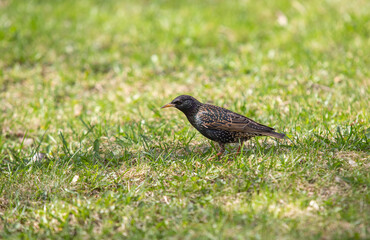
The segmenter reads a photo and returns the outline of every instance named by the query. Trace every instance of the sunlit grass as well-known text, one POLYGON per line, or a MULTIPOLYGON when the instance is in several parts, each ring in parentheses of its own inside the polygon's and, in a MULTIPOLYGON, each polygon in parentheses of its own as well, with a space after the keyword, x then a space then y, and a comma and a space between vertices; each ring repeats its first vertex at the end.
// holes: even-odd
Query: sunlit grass
POLYGON ((0 3, 0 217, 0 237, 43 239, 58 238, 205 239, 369 239, 369 106, 369 2, 365 1, 279 1, 83 1, 4 1, 0 3), (218 146, 203 137, 192 128, 182 113, 174 109, 159 110, 161 106, 181 94, 190 94, 202 101, 226 107, 285 133, 290 138, 281 142, 261 137, 248 142, 239 156, 235 154, 236 146, 228 146, 225 156, 221 160, 208 161, 217 151, 218 146))

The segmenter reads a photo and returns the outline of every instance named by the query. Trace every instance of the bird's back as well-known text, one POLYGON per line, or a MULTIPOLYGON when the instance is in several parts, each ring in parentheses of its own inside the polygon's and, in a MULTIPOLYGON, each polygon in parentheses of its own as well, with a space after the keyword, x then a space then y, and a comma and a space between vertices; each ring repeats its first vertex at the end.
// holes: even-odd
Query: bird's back
POLYGON ((221 107, 209 104, 202 104, 193 118, 189 120, 196 129, 201 132, 204 131, 226 131, 231 133, 235 138, 239 138, 264 135, 273 137, 282 138, 285 136, 284 134, 276 133, 273 128, 264 125, 256 122, 251 119, 244 116, 221 107))

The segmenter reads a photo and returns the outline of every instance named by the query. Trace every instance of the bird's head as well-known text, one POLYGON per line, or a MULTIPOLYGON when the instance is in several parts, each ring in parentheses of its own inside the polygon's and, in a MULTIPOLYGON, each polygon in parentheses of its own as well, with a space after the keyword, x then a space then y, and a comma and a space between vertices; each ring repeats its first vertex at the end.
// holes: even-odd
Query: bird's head
POLYGON ((198 100, 191 96, 187 95, 181 95, 177 97, 169 103, 161 107, 162 108, 174 107, 180 110, 185 113, 189 112, 194 109, 195 109, 201 104, 198 100))

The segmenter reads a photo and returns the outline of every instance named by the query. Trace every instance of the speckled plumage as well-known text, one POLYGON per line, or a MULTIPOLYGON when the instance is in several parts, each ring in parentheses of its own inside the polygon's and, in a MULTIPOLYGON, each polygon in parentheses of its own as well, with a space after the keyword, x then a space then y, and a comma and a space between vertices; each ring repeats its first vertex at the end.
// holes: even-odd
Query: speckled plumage
POLYGON ((242 143, 256 136, 270 136, 278 138, 283 138, 286 136, 280 133, 274 132, 274 129, 256 122, 242 115, 236 113, 224 108, 208 104, 204 104, 192 97, 187 95, 181 95, 176 98, 170 103, 161 108, 170 107, 175 107, 184 113, 191 124, 204 136, 220 144, 221 150, 218 156, 222 155, 225 143, 242 143))

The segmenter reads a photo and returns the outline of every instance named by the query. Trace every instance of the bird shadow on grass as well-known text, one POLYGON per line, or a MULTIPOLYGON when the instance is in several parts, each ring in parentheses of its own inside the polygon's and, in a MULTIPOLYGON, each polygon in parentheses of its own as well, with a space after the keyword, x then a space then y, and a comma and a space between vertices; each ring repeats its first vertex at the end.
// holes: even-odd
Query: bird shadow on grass
MULTIPOLYGON (((112 167, 117 167, 125 162, 130 166, 135 166, 141 163, 145 162, 151 165, 158 165, 167 166, 171 164, 175 161, 190 162, 197 160, 206 161, 211 157, 215 156, 220 149, 217 143, 211 141, 193 142, 191 137, 185 141, 181 140, 173 142, 156 141, 144 136, 136 143, 136 147, 132 149, 132 143, 122 141, 116 138, 115 142, 109 142, 105 144, 100 143, 100 147, 94 147, 94 155, 96 160, 112 167), (113 151, 115 145, 120 150, 118 154, 113 151)), ((241 153, 237 154, 238 144, 227 144, 225 154, 221 157, 220 161, 229 160, 233 160, 239 157, 247 158, 251 157, 264 157, 275 156, 285 154, 293 151, 299 154, 306 154, 314 150, 318 150, 322 152, 335 151, 360 151, 369 152, 369 146, 368 139, 364 131, 349 129, 349 131, 342 131, 338 130, 337 133, 332 134, 328 133, 310 133, 303 136, 295 135, 283 140, 276 140, 266 137, 261 137, 253 139, 244 143, 241 153)), ((211 161, 218 161, 216 157, 211 161)))
POLYGON ((230 146, 229 148, 231 151, 227 154, 228 158, 226 158, 230 161, 235 160, 235 158, 240 157, 240 156, 244 158, 268 156, 274 156, 283 154, 290 151, 290 150, 294 148, 294 145, 289 145, 278 143, 277 144, 273 143, 260 143, 257 141, 253 143, 244 144, 240 151, 240 153, 237 153, 237 147, 230 149, 230 146))
MULTIPOLYGON (((232 160, 241 155, 248 158, 251 156, 264 156, 279 155, 293 151, 302 154, 306 154, 314 150, 318 150, 323 152, 340 151, 355 151, 370 152, 370 145, 368 137, 370 130, 354 132, 351 128, 347 131, 342 131, 338 128, 336 133, 331 135, 314 133, 307 135, 303 138, 297 137, 288 138, 282 141, 279 141, 267 138, 257 138, 244 143, 240 153, 237 155, 237 150, 238 146, 226 146, 227 152, 222 158, 223 160, 227 154, 228 160, 232 160)), ((212 147, 218 151, 218 146, 211 142, 212 147)))

